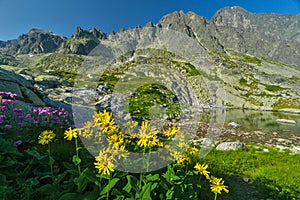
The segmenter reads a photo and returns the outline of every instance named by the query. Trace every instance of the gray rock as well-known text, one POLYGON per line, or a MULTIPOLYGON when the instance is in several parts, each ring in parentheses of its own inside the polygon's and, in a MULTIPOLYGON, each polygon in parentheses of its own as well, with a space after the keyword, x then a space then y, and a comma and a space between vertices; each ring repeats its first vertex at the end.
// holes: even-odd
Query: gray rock
POLYGON ((218 150, 226 151, 231 150, 233 150, 234 151, 244 147, 244 144, 240 142, 222 142, 224 143, 220 143, 216 148, 218 150))
POLYGON ((277 119, 276 122, 286 124, 292 124, 292 125, 296 124, 296 121, 295 120, 285 119, 277 119))
POLYGON ((300 109, 290 108, 286 108, 282 109, 277 110, 280 112, 289 113, 300 114, 300 109))
POLYGON ((34 78, 34 81, 38 84, 44 86, 44 89, 49 88, 54 88, 59 86, 60 85, 60 81, 61 79, 59 77, 51 75, 38 75, 38 76, 34 78))
POLYGON ((13 82, 5 81, 1 81, 0 87, 0 91, 9 92, 11 92, 18 95, 21 98, 23 98, 23 96, 19 86, 19 84, 13 82))
POLYGON ((25 87, 21 86, 21 90, 23 94, 26 98, 26 101, 31 103, 35 106, 45 106, 45 104, 37 94, 32 91, 32 90, 25 87))
POLYGON ((235 122, 231 122, 227 124, 229 125, 227 126, 229 126, 233 128, 239 128, 241 126, 235 122))
POLYGON ((294 146, 290 148, 291 152, 295 154, 300 154, 300 146, 294 146))

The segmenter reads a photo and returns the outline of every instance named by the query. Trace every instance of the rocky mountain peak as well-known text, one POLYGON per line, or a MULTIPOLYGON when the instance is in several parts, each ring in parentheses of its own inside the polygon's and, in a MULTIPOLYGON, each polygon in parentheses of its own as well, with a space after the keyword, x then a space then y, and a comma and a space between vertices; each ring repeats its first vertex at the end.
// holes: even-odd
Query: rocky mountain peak
POLYGON ((99 40, 104 39, 107 37, 105 33, 101 31, 96 29, 97 28, 93 28, 89 30, 84 30, 79 26, 77 26, 75 32, 72 36, 72 38, 79 39, 80 39, 86 38, 96 40, 101 39, 99 40))
POLYGON ((61 45, 66 39, 65 37, 55 34, 47 30, 38 29, 34 28, 35 29, 31 29, 28 33, 24 34, 21 35, 18 39, 6 41, 7 42, 2 42, 1 46, 2 48, 2 52, 9 54, 35 54, 48 53, 55 52, 61 45))
POLYGON ((236 28, 240 27, 247 28, 249 27, 250 20, 249 19, 252 14, 247 11, 244 9, 238 6, 235 6, 231 7, 226 7, 220 10, 213 16, 212 21, 215 25, 220 26, 227 26, 236 28))

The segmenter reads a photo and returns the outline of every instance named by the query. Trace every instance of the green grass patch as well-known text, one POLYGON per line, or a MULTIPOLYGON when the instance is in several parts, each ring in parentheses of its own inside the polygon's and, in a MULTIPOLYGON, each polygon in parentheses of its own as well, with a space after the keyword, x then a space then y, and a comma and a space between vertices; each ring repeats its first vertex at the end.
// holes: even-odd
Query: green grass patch
POLYGON ((174 94, 165 87, 161 85, 155 84, 149 84, 139 87, 135 92, 135 93, 130 100, 129 105, 129 111, 133 116, 137 117, 141 117, 145 119, 157 118, 161 118, 167 116, 172 119, 178 117, 180 113, 180 106, 179 102, 171 102, 177 99, 174 94))
POLYGON ((266 90, 273 92, 275 92, 284 90, 286 89, 276 85, 265 85, 266 90))
POLYGON ((275 149, 269 149, 269 152, 262 152, 263 147, 259 149, 250 146, 238 151, 228 151, 228 152, 213 150, 203 160, 212 168, 211 171, 215 174, 222 175, 227 180, 234 181, 229 183, 229 187, 232 189, 225 199, 247 199, 247 196, 240 196, 242 193, 251 195, 251 192, 253 192, 251 199, 263 199, 267 198, 276 199, 300 199, 300 173, 299 169, 300 165, 300 155, 291 155, 287 152, 280 152, 275 149), (235 185, 234 182, 236 182, 234 177, 245 178, 249 178, 249 183, 243 183, 235 185), (257 185, 254 188, 250 185, 257 185), (244 189, 243 184, 247 186, 244 189))
POLYGON ((241 77, 239 81, 240 85, 245 86, 247 85, 247 80, 242 77, 241 77))
POLYGON ((280 99, 272 105, 272 108, 275 110, 277 110, 285 108, 293 108, 300 109, 300 99, 296 98, 298 99, 281 99, 283 98, 280 99))

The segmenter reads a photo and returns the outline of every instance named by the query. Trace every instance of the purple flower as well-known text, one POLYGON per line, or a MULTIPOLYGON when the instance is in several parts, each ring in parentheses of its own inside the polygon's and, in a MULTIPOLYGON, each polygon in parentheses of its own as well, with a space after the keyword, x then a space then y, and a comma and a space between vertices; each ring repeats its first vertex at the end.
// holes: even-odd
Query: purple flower
POLYGON ((23 125, 23 123, 22 122, 18 122, 17 125, 17 126, 22 127, 23 125))
POLYGON ((33 120, 34 125, 37 126, 39 125, 39 121, 37 120, 33 120))
POLYGON ((26 117, 27 118, 31 118, 31 114, 27 114, 26 117))
POLYGON ((7 111, 8 110, 7 106, 1 106, 1 111, 7 111))
POLYGON ((6 125, 5 124, 4 129, 8 129, 7 130, 12 128, 12 125, 6 125))
POLYGON ((6 116, 4 115, 0 115, 0 124, 4 123, 3 122, 6 118, 6 116))
POLYGON ((14 146, 18 146, 22 144, 22 142, 23 141, 19 140, 15 142, 14 141, 14 146))
POLYGON ((15 101, 14 101, 10 99, 3 99, 2 98, 1 103, 5 105, 6 104, 15 104, 15 101))
POLYGON ((0 91, 0 96, 4 97, 17 98, 18 96, 19 95, 10 92, 6 92, 0 91))
POLYGON ((31 108, 31 110, 33 113, 37 113, 38 112, 37 108, 31 108))

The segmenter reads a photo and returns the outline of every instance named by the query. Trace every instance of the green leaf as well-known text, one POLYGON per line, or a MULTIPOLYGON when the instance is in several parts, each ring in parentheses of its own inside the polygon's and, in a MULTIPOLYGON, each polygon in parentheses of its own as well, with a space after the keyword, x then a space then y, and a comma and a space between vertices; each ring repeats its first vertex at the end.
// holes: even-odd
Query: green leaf
POLYGON ((83 173, 79 175, 80 176, 76 178, 75 177, 74 182, 77 186, 77 190, 81 192, 83 192, 85 189, 87 185, 90 181, 85 177, 83 173))
POLYGON ((39 184, 39 180, 38 182, 37 178, 30 178, 26 180, 26 183, 30 185, 31 186, 35 186, 39 184))
POLYGON ((137 193, 136 195, 136 199, 145 199, 149 200, 153 199, 151 197, 151 191, 152 183, 147 183, 147 184, 143 186, 141 192, 137 193))
POLYGON ((160 174, 156 174, 154 175, 150 174, 146 176, 146 180, 149 181, 153 181, 151 182, 158 181, 160 180, 159 175, 160 174))
POLYGON ((99 195, 99 188, 97 187, 93 187, 95 188, 91 191, 86 192, 81 199, 84 200, 92 200, 97 199, 97 198, 99 195))
POLYGON ((82 199, 82 195, 79 193, 67 193, 63 195, 58 199, 61 200, 71 200, 78 199, 82 199))
POLYGON ((55 179, 55 184, 59 184, 65 177, 68 173, 68 171, 64 171, 64 173, 58 175, 57 179, 55 179))
POLYGON ((120 199, 120 197, 123 197, 121 199, 124 199, 124 196, 122 192, 121 191, 120 192, 118 188, 114 188, 111 193, 113 195, 119 197, 116 199, 120 199))
POLYGON ((74 155, 72 160, 75 165, 79 165, 81 163, 81 159, 76 155, 74 155))
POLYGON ((52 165, 53 165, 55 161, 53 157, 51 155, 50 157, 49 164, 52 165))
POLYGON ((74 170, 74 166, 71 164, 67 162, 63 162, 62 164, 66 169, 70 170, 74 170))
POLYGON ((168 182, 172 184, 176 181, 181 180, 181 178, 179 176, 175 175, 174 169, 173 167, 169 165, 168 168, 168 169, 163 175, 163 176, 167 181, 168 182))
POLYGON ((34 157, 38 159, 39 158, 41 157, 40 153, 35 150, 31 150, 29 149, 24 151, 29 155, 34 157))
POLYGON ((138 180, 136 179, 137 178, 131 175, 127 175, 126 177, 127 179, 127 183, 123 189, 125 191, 129 193, 130 193, 130 192, 132 188, 136 191, 138 187, 137 188, 138 182, 138 180))
POLYGON ((108 193, 116 184, 120 179, 121 178, 113 178, 113 179, 109 181, 108 185, 106 185, 100 193, 100 195, 102 195, 108 193))
POLYGON ((58 189, 52 184, 47 184, 42 186, 38 188, 37 187, 37 192, 44 193, 48 194, 50 190, 51 191, 54 191, 58 189))
POLYGON ((169 200, 173 199, 174 189, 174 185, 172 188, 171 186, 171 190, 170 188, 166 193, 166 199, 169 200))

